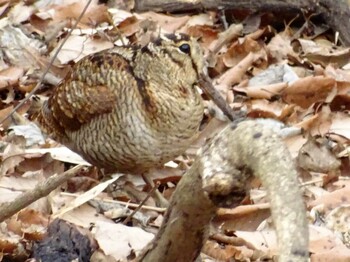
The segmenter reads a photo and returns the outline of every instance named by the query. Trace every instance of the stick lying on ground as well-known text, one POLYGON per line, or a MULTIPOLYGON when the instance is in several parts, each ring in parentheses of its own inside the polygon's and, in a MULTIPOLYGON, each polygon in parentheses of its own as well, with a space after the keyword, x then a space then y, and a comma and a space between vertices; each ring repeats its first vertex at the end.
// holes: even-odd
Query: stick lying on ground
POLYGON ((43 182, 36 185, 34 189, 29 191, 25 192, 17 197, 16 199, 11 202, 4 203, 0 204, 0 222, 2 222, 6 219, 10 217, 39 199, 46 196, 65 182, 69 179, 75 176, 83 167, 81 164, 72 168, 61 174, 57 174, 49 178, 43 182))
POLYGON ((185 13, 186 11, 205 10, 209 10, 216 9, 228 11, 237 10, 253 13, 258 12, 262 14, 264 13, 268 13, 283 14, 284 17, 291 17, 304 14, 308 15, 312 14, 317 15, 322 18, 325 23, 335 32, 340 32, 340 40, 343 44, 348 45, 350 44, 350 32, 348 29, 348 20, 350 13, 348 1, 344 0, 332 1, 334 0, 290 0, 286 1, 276 0, 252 1, 244 0, 229 1, 223 0, 148 0, 134 0, 134 12, 140 12, 151 11, 185 13))

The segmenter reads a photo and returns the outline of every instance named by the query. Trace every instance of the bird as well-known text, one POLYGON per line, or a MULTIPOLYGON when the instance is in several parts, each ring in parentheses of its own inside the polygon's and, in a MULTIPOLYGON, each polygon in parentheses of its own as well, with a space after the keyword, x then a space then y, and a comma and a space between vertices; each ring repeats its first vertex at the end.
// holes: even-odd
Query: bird
POLYGON ((35 121, 48 136, 79 154, 91 164, 108 172, 118 172, 132 174, 138 174, 160 166, 185 152, 197 135, 203 116, 203 101, 198 90, 200 77, 206 69, 205 61, 202 48, 196 39, 185 34, 163 34, 157 36, 145 45, 128 45, 118 46, 86 56, 73 65, 69 73, 54 90, 49 98, 41 103, 34 115, 35 121))

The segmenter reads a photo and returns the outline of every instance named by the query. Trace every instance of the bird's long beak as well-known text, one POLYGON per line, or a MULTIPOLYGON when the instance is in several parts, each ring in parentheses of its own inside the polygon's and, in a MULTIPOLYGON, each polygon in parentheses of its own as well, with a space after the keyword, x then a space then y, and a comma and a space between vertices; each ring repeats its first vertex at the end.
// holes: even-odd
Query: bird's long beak
POLYGON ((205 74, 201 73, 203 74, 200 74, 199 86, 203 91, 223 112, 229 120, 233 121, 240 117, 237 116, 237 115, 224 99, 221 95, 215 88, 212 83, 210 78, 205 74))

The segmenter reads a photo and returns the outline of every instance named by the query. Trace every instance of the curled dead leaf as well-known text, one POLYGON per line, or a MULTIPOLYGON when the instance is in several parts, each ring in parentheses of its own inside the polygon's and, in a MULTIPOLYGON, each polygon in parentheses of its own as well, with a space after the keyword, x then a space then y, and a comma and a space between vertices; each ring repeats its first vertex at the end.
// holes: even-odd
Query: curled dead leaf
POLYGON ((315 103, 320 101, 324 101, 328 95, 332 90, 335 87, 336 83, 334 79, 329 77, 319 76, 310 76, 297 80, 284 89, 282 97, 287 103, 292 104, 296 104, 302 107, 302 108, 306 108, 315 103))

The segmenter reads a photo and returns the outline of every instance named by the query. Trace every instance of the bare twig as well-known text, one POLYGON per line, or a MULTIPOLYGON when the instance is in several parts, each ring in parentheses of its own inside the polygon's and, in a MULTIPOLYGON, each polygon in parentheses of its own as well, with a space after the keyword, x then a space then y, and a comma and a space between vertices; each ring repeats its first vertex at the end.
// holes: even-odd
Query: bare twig
POLYGON ((218 106, 227 117, 229 120, 233 121, 237 118, 237 114, 235 114, 231 107, 228 104, 221 95, 215 88, 212 84, 209 78, 210 77, 204 76, 206 75, 201 75, 201 79, 199 83, 204 92, 208 95, 213 102, 218 106))
MULTIPOLYGON (((127 202, 109 199, 99 197, 95 197, 94 199, 100 201, 108 203, 117 204, 122 205, 128 207, 136 208, 140 206, 140 204, 131 203, 127 202)), ((139 208, 146 210, 158 212, 162 213, 166 211, 166 208, 162 208, 158 207, 148 206, 143 205, 139 208)), ((61 195, 66 196, 75 197, 75 198, 80 196, 79 194, 64 192, 62 192, 61 195)))
POLYGON ((124 225, 126 225, 132 218, 142 207, 146 202, 152 195, 159 186, 160 184, 160 182, 157 182, 155 186, 150 190, 145 198, 139 205, 123 222, 124 225))
POLYGON ((10 217, 37 200, 48 195, 52 191, 72 177, 74 177, 77 172, 83 168, 82 164, 72 168, 61 174, 52 176, 46 180, 42 183, 36 185, 34 189, 26 192, 17 197, 14 201, 6 203, 0 204, 0 222, 2 222, 6 219, 10 217))

